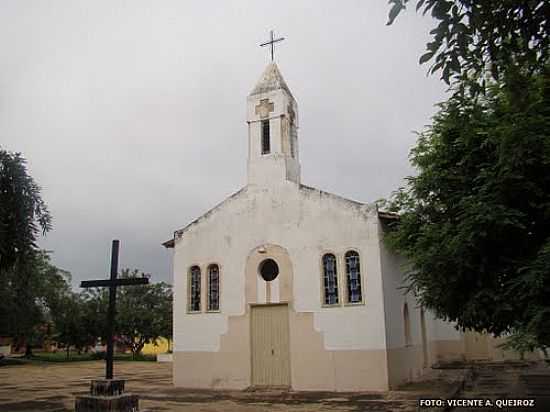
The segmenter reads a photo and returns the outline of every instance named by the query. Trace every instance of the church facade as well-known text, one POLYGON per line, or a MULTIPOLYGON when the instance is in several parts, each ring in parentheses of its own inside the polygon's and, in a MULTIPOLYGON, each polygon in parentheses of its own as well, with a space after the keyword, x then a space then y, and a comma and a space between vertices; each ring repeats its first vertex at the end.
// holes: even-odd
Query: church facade
POLYGON ((440 321, 421 309, 413 297, 399 289, 403 281, 402 260, 385 248, 382 238, 385 225, 398 216, 380 212, 374 205, 357 202, 301 184, 298 130, 299 120, 297 103, 275 63, 270 63, 247 99, 248 149, 248 182, 246 186, 182 229, 163 245, 174 250, 174 325, 173 376, 175 386, 195 388, 242 389, 250 387, 287 387, 297 390, 355 391, 385 390, 419 377, 432 364, 438 361, 501 355, 480 335, 465 336, 448 323, 440 321))

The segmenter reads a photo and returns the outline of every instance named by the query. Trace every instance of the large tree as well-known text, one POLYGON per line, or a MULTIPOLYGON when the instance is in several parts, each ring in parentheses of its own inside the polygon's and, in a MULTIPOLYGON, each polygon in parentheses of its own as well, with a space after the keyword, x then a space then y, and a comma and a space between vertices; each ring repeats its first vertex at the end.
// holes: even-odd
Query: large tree
POLYGON ((462 92, 466 89, 475 93, 484 89, 488 70, 494 80, 501 80, 508 68, 520 65, 530 73, 540 72, 547 62, 550 54, 550 1, 541 0, 390 0, 391 7, 388 24, 392 24, 401 11, 410 3, 416 3, 416 11, 423 10, 424 15, 429 12, 437 24, 430 33, 432 37, 427 46, 427 52, 420 57, 420 63, 431 62, 430 73, 439 72, 443 81, 456 85, 455 91, 462 92))
POLYGON ((410 156, 419 176, 409 178, 406 186, 394 194, 390 207, 402 214, 401 223, 392 226, 388 241, 397 250, 410 258, 408 286, 417 293, 422 303, 443 318, 456 321, 460 327, 499 334, 511 331, 521 341, 536 342, 542 349, 550 344, 550 309, 548 304, 550 255, 549 234, 549 112, 550 2, 542 0, 390 0, 389 25, 408 4, 416 2, 416 10, 430 13, 436 23, 426 53, 420 57, 420 64, 431 62, 429 73, 439 73, 453 93, 447 102, 442 104, 432 126, 422 133, 410 156))
POLYGON ((418 176, 408 178, 408 184, 394 195, 390 208, 401 214, 400 222, 391 226, 387 239, 391 246, 407 257, 410 263, 407 281, 422 303, 442 318, 457 322, 460 327, 499 334, 517 329, 534 336, 541 347, 550 346, 550 206, 550 69, 534 75, 528 70, 507 68, 506 81, 493 83, 489 86, 485 97, 476 99, 451 99, 442 105, 431 126, 422 134, 411 154, 412 163, 418 170, 418 176))
POLYGON ((41 325, 45 322, 45 308, 48 303, 52 303, 58 287, 63 288, 66 283, 64 279, 65 273, 56 268, 51 264, 47 255, 38 249, 36 242, 40 233, 44 234, 51 229, 51 216, 41 195, 41 189, 28 172, 26 162, 21 154, 10 152, 0 148, 0 335, 11 336, 16 339, 16 344, 26 343, 28 355, 32 345, 42 333, 41 325))
MULTIPOLYGON (((14 265, 21 263, 37 250, 36 240, 41 231, 44 234, 51 229, 51 216, 40 193, 41 189, 27 171, 26 161, 20 153, 13 153, 0 148, 0 276, 6 271, 13 269, 14 265)), ((3 282, 0 277, 0 286, 3 282)))

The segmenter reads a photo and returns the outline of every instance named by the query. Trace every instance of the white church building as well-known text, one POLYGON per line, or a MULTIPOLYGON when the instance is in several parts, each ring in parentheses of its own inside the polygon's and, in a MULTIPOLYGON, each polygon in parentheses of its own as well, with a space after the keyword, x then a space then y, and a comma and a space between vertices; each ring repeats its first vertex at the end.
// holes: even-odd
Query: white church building
POLYGON ((248 181, 246 186, 174 234, 163 246, 173 248, 174 318, 173 378, 176 386, 193 388, 242 389, 253 387, 285 387, 296 390, 359 391, 389 389, 420 376, 434 363, 442 360, 499 358, 503 356, 485 336, 458 332, 451 324, 437 320, 419 307, 413 296, 403 294, 401 260, 385 248, 382 239, 386 224, 399 216, 378 211, 375 205, 357 202, 302 184, 298 139, 299 120, 297 103, 276 64, 271 62, 247 98, 248 147, 248 181))

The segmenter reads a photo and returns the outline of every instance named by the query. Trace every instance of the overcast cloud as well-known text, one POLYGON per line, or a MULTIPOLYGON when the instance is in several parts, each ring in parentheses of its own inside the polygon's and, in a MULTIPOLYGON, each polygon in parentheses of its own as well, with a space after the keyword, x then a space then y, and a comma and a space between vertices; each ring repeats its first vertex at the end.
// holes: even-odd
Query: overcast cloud
POLYGON ((72 272, 74 286, 81 280, 108 276, 111 239, 121 239, 121 267, 134 267, 153 274, 153 280, 171 280, 171 253, 159 245, 173 233, 246 184, 247 129, 245 124, 246 98, 269 60, 267 50, 259 47, 272 28, 287 39, 276 48, 276 60, 297 101, 300 113, 299 146, 303 183, 367 203, 389 195, 412 171, 406 158, 416 138, 412 131, 421 130, 435 112, 434 104, 444 99, 444 87, 436 77, 426 77, 426 67, 418 65, 432 23, 411 10, 399 17, 393 26, 386 26, 388 7, 386 0, 340 1, 112 1, 0 1, 0 146, 22 152, 28 160, 31 174, 43 188, 43 195, 54 218, 54 229, 39 244, 53 251, 53 263, 72 272))

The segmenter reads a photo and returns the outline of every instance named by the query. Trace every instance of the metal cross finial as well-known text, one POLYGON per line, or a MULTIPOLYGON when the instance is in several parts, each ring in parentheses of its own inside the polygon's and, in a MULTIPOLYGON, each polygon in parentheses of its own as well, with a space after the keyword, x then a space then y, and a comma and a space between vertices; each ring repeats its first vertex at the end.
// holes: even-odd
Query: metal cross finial
POLYGON ((281 37, 277 39, 274 39, 274 34, 273 30, 270 30, 270 41, 260 44, 261 47, 265 46, 270 45, 271 49, 271 60, 274 61, 274 43, 276 43, 284 40, 284 37, 281 37))

